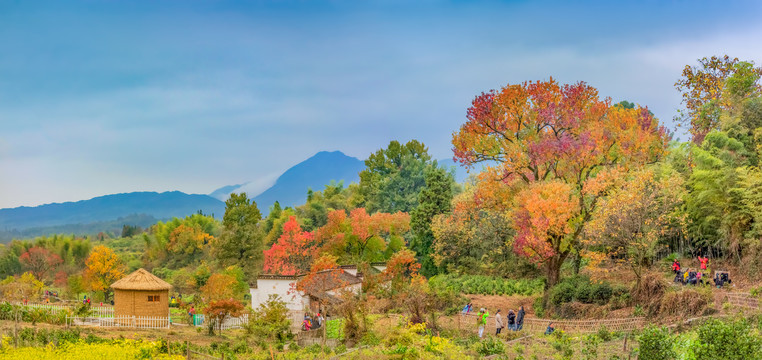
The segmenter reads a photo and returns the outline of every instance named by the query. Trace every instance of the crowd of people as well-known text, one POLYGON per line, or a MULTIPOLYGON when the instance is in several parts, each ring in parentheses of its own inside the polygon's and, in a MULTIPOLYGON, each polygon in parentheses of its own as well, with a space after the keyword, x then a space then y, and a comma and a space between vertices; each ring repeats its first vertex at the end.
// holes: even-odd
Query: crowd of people
MULTIPOLYGON (((504 319, 501 309, 498 309, 494 317, 495 330, 495 336, 500 335, 503 329, 508 328, 509 331, 518 331, 522 330, 524 321, 525 313, 524 307, 522 305, 517 312, 510 308, 504 319)), ((477 325, 479 337, 483 338, 484 331, 488 324, 489 315, 489 311, 484 308, 481 308, 477 314, 477 325)), ((472 303, 467 303, 462 310, 462 316, 469 315, 472 311, 472 303)))
MULTIPOLYGON (((675 259, 672 265, 672 270, 675 275, 674 282, 684 285, 709 285, 711 281, 705 278, 705 274, 711 273, 708 266, 709 264, 709 259, 700 255, 697 257, 699 268, 688 268, 683 271, 679 260, 675 259)), ((712 281, 717 288, 721 288, 726 284, 732 284, 732 281, 729 276, 729 272, 720 271, 716 271, 712 281)))
POLYGON ((302 331, 308 331, 320 328, 324 324, 325 320, 324 316, 321 311, 318 311, 313 317, 309 313, 305 313, 304 318, 302 325, 302 331))

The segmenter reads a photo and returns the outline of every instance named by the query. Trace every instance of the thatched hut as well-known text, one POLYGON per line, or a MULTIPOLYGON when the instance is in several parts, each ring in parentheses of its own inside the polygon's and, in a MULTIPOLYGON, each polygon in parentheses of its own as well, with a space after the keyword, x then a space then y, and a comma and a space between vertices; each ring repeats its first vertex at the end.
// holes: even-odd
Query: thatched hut
POLYGON ((158 317, 167 318, 169 315, 169 297, 168 295, 169 289, 173 286, 141 268, 110 285, 114 290, 114 313, 115 317, 128 316, 151 317, 158 317))

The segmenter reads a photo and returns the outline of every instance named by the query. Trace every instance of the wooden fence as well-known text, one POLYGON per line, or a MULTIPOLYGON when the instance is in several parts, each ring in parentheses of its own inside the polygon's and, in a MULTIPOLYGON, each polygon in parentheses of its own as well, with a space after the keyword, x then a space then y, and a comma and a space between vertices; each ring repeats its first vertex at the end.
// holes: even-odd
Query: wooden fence
MULTIPOLYGON (((555 329, 579 333, 590 333, 597 332, 600 328, 604 326, 610 331, 630 332, 637 329, 642 329, 647 323, 645 317, 638 317, 607 319, 583 320, 561 320, 545 319, 530 317, 525 317, 524 320, 522 330, 530 332, 541 332, 545 331, 548 325, 552 322, 555 329)), ((467 315, 459 315, 440 319, 440 325, 448 328, 460 330, 462 332, 473 333, 477 331, 477 314, 472 313, 467 315)), ((494 332, 495 328, 494 315, 490 315, 485 328, 485 333, 494 332)), ((502 320, 507 323, 504 315, 502 320)), ((507 328, 503 331, 508 331, 507 328)))
POLYGON ((731 292, 727 294, 728 302, 733 305, 736 306, 755 309, 760 309, 760 303, 759 298, 755 297, 748 293, 736 292, 731 292))
POLYGON ((646 325, 646 321, 645 317, 633 317, 629 318, 602 319, 590 320, 556 320, 533 318, 524 318, 523 330, 534 332, 545 331, 552 321, 554 329, 580 333, 591 333, 596 332, 604 326, 610 331, 629 332, 637 329, 641 329, 646 325))
POLYGON ((85 326, 108 327, 148 328, 153 329, 166 329, 170 327, 170 319, 167 317, 153 317, 131 316, 122 316, 106 318, 94 317, 85 317, 67 316, 66 321, 68 326, 85 326))

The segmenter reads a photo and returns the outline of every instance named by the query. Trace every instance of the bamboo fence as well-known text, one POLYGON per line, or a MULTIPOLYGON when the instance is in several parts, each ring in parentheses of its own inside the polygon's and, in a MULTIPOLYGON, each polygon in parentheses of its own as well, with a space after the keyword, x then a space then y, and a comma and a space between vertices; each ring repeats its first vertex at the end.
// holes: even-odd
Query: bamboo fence
MULTIPOLYGON (((587 320, 561 320, 545 319, 530 317, 524 317, 522 330, 530 332, 544 332, 549 324, 553 323, 554 329, 580 333, 591 333, 596 332, 604 326, 610 331, 630 332, 645 327, 647 321, 645 317, 637 317, 587 320)), ((439 321, 442 326, 453 329, 458 329, 462 332, 472 333, 478 331, 477 322, 478 314, 471 313, 466 315, 460 314, 451 317, 441 318, 439 321)), ((490 314, 485 329, 485 334, 494 333, 495 329, 494 316, 490 314)), ((507 323, 507 319, 503 316, 504 323, 507 323)), ((509 331, 507 328, 502 331, 509 331)))
POLYGON ((738 292, 731 292, 727 294, 727 298, 729 303, 735 306, 750 308, 755 309, 760 309, 760 303, 759 298, 755 297, 748 293, 738 292))

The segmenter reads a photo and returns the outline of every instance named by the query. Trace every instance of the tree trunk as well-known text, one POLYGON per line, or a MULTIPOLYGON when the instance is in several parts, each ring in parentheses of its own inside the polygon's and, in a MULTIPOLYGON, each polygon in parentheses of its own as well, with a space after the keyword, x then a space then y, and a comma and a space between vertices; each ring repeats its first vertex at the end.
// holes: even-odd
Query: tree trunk
POLYGON ((582 258, 579 250, 574 254, 573 261, 573 266, 574 276, 579 275, 580 270, 581 268, 582 258))
POLYGON ((547 280, 543 297, 543 302, 546 309, 550 309, 550 304, 549 293, 551 288, 560 282, 560 269, 563 263, 568 256, 570 252, 566 251, 565 252, 559 253, 549 258, 545 265, 546 269, 546 274, 547 280))

